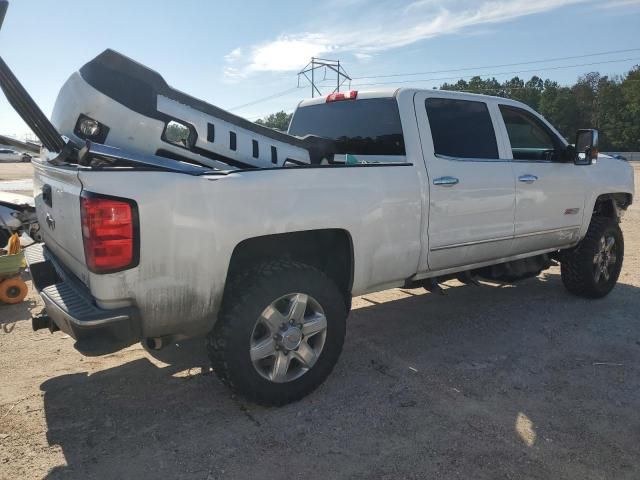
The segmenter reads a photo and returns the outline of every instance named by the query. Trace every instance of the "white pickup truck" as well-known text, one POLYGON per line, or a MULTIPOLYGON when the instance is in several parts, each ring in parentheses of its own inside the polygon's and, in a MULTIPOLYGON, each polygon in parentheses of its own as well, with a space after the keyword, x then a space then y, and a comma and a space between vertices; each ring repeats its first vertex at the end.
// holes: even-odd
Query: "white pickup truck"
MULTIPOLYGON (((27 250, 33 280, 46 305, 47 314, 34 319, 34 328, 61 329, 77 340, 76 348, 91 355, 109 352, 142 340, 153 349, 189 337, 205 336, 215 372, 234 389, 260 404, 283 404, 301 398, 319 385, 331 372, 341 353, 352 296, 399 286, 432 286, 449 277, 471 280, 475 277, 512 281, 539 273, 556 261, 560 262, 563 282, 571 293, 590 298, 604 297, 614 288, 623 264, 624 245, 619 221, 634 195, 633 170, 627 162, 597 155, 597 131, 580 130, 573 147, 544 118, 522 103, 500 98, 433 90, 397 89, 352 92, 300 102, 288 131, 274 139, 297 148, 292 154, 305 156, 305 136, 321 137, 333 145, 333 152, 260 167, 238 165, 242 158, 215 153, 216 168, 198 160, 203 152, 197 141, 182 141, 180 156, 146 154, 142 136, 152 152, 173 146, 166 136, 167 123, 176 121, 206 139, 207 124, 218 120, 211 107, 182 95, 169 116, 158 118, 153 108, 171 105, 141 78, 129 87, 145 90, 151 110, 137 111, 141 97, 116 94, 84 83, 82 71, 69 79, 82 101, 64 97, 71 85, 65 85, 50 124, 0 59, 0 84, 10 100, 49 150, 33 161, 35 202, 44 243, 27 250), (94 134, 103 135, 98 144, 82 138, 94 134), (82 105, 88 97, 100 99, 86 108, 82 105), (149 130, 137 128, 147 119, 149 130), (79 132, 80 121, 90 119, 79 132)), ((252 139, 237 136, 235 151, 252 151, 252 139)), ((170 100, 175 91, 162 91, 170 100)))

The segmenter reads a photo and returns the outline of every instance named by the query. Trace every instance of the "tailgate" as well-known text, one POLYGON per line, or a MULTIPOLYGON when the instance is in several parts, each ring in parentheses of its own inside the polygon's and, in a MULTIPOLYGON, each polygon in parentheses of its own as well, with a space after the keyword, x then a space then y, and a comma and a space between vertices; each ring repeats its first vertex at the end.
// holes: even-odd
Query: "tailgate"
POLYGON ((82 185, 78 177, 78 171, 76 165, 57 166, 38 160, 34 160, 34 193, 36 210, 44 242, 50 251, 57 257, 59 261, 85 283, 88 284, 88 271, 85 261, 80 212, 80 194, 82 190, 82 185))

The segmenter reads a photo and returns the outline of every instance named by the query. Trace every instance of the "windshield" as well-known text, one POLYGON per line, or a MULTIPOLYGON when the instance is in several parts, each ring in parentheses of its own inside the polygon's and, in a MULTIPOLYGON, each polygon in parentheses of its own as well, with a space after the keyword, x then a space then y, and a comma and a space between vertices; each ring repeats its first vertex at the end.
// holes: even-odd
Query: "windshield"
POLYGON ((309 134, 332 139, 337 142, 337 154, 347 153, 365 155, 405 155, 405 148, 398 107, 395 98, 376 98, 371 99, 344 101, 318 104, 302 107, 297 109, 292 119, 289 130, 289 134, 302 137, 309 134))

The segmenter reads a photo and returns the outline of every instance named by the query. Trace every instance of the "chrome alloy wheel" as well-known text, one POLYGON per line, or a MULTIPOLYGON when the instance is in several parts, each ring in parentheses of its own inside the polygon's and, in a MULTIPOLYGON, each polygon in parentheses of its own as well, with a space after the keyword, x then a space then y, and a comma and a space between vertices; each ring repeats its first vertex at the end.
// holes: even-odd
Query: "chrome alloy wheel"
POLYGON ((250 342, 250 355, 254 368, 262 377, 275 383, 285 383, 299 378, 311 369, 320 356, 325 344, 327 329, 327 320, 321 305, 311 296, 301 293, 291 293, 277 299, 264 309, 254 327, 250 342))
POLYGON ((617 251, 615 238, 611 235, 604 235, 600 238, 598 250, 593 259, 594 269, 593 267, 594 278, 596 283, 606 282, 609 280, 617 261, 617 251))

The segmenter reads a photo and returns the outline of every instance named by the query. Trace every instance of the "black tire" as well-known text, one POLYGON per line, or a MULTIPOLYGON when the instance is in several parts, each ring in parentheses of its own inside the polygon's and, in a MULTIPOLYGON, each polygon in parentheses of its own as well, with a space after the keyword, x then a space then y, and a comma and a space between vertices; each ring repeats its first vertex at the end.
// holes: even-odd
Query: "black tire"
POLYGON ((235 391, 254 402, 263 405, 282 405, 299 400, 313 391, 328 377, 337 362, 343 347, 346 325, 345 299, 333 281, 322 272, 311 266, 288 260, 272 260, 234 276, 227 287, 216 325, 208 337, 208 352, 214 370, 221 380, 235 391), (256 323, 265 308, 277 299, 294 292, 309 295, 323 308, 326 319, 326 335, 323 348, 314 365, 300 377, 284 383, 275 383, 260 375, 251 361, 249 347, 256 323))
POLYGON ((624 253, 624 241, 622 232, 617 221, 607 217, 593 216, 587 234, 575 249, 562 255, 561 262, 561 277, 565 286, 570 293, 581 297, 594 299, 606 296, 614 288, 622 268, 624 253), (607 279, 603 275, 597 276, 595 271, 597 266, 594 260, 601 248, 601 239, 611 238, 615 240, 615 262, 612 262, 607 279))

